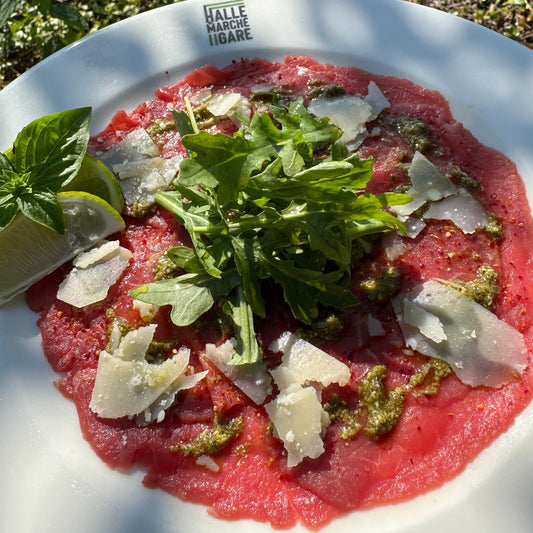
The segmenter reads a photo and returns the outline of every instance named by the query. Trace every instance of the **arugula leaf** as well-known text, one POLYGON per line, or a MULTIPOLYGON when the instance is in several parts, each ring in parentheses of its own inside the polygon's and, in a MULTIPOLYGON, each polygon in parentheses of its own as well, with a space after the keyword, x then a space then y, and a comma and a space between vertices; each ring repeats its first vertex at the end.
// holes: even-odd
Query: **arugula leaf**
POLYGON ((21 130, 16 138, 11 151, 0 155, 0 229, 5 228, 19 212, 36 222, 60 233, 64 232, 63 213, 55 195, 60 189, 76 176, 81 166, 88 144, 91 113, 91 108, 79 108, 49 115, 33 121, 21 130))
POLYGON ((261 359, 261 351, 255 335, 253 312, 244 294, 242 285, 238 285, 236 289, 228 300, 222 306, 223 311, 232 319, 235 326, 237 340, 237 344, 235 352, 228 364, 232 365, 251 364, 261 359))
POLYGON ((167 257, 176 265, 189 273, 206 273, 202 265, 198 259, 195 252, 192 248, 183 245, 170 248, 166 253, 167 257))
POLYGON ((134 297, 158 305, 172 305, 172 319, 178 326, 191 323, 221 298, 227 298, 221 309, 232 319, 238 346, 230 364, 247 364, 256 362, 262 355, 254 334, 254 315, 266 317, 266 303, 261 281, 270 279, 279 285, 295 318, 305 323, 317 318, 321 304, 343 310, 358 304, 358 299, 349 289, 353 243, 358 240, 367 247, 366 235, 391 230, 405 230, 400 221, 383 208, 407 202, 409 197, 397 194, 372 195, 364 190, 372 176, 372 159, 362 160, 356 154, 350 155, 341 139, 342 131, 326 119, 316 119, 308 113, 300 98, 287 107, 270 106, 269 112, 258 113, 232 136, 195 130, 192 112, 174 112, 174 119, 189 157, 181 162, 178 177, 174 182, 175 190, 156 194, 156 200, 173 213, 189 232, 193 245, 191 251, 179 246, 168 251, 169 258, 189 273, 175 279, 152 283, 130 292, 134 297))
POLYGON ((176 278, 163 280, 140 286, 130 291, 130 295, 134 298, 144 302, 159 306, 172 305, 171 320, 178 326, 186 326, 195 322, 198 318, 212 307, 216 299, 226 295, 240 282, 237 270, 230 270, 218 279, 206 274, 189 273, 176 278))

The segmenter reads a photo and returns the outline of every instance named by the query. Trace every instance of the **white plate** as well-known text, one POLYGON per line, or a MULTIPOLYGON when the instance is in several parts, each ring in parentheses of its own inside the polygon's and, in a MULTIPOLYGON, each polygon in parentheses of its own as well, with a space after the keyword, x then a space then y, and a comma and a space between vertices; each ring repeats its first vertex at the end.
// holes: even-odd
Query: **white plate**
MULTIPOLYGON (((286 54, 305 54, 334 63, 359 66, 375 72, 406 77, 426 87, 437 89, 450 100, 453 113, 483 142, 499 149, 515 161, 528 187, 529 199, 533 198, 533 52, 505 38, 466 21, 426 8, 396 0, 248 0, 232 2, 234 10, 243 9, 252 39, 210 46, 204 11, 211 1, 190 0, 135 17, 100 31, 45 60, 0 92, 0 149, 7 149, 21 128, 34 118, 68 108, 90 105, 94 107, 93 132, 99 131, 119 108, 129 110, 150 96, 157 87, 179 81, 190 70, 209 62, 221 66, 244 57, 282 58, 286 54)), ((186 504, 161 492, 142 488, 142 473, 125 474, 105 468, 81 437, 74 407, 51 386, 55 376, 42 356, 34 315, 25 308, 22 297, 0 309, 0 425, 2 432, 0 455, 0 531, 12 533, 94 533, 158 533, 231 532, 238 528, 251 533, 271 533, 269 526, 247 522, 234 523, 215 520, 200 506, 186 504)), ((528 409, 512 428, 455 480, 436 491, 405 504, 352 514, 325 528, 323 532, 416 532, 483 531, 487 533, 532 531, 533 511, 530 506, 533 468, 533 411, 528 409)))

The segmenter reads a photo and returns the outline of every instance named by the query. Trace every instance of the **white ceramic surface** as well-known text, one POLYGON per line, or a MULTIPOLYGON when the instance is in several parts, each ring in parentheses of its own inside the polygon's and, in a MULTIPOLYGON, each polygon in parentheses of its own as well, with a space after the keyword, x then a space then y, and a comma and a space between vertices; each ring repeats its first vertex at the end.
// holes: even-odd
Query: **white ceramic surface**
MULTIPOLYGON (((178 82, 185 73, 208 62, 221 67, 234 59, 259 56, 274 59, 301 53, 338 64, 354 65, 379 73, 397 75, 438 90, 449 99, 454 114, 483 142, 499 149, 515 161, 527 185, 530 200, 533 193, 533 52, 499 35, 452 16, 398 0, 242 0, 251 39, 211 47, 206 26, 205 7, 215 2, 189 0, 126 20, 102 30, 42 62, 0 92, 0 150, 8 148, 18 132, 30 120, 49 113, 78 106, 94 106, 93 132, 99 131, 119 108, 128 110, 150 97, 158 86, 178 82)), ((26 309, 21 296, 0 309, 0 429, 0 531, 8 533, 193 533, 245 531, 249 533, 271 533, 269 526, 245 521, 234 523, 212 519, 201 506, 186 504, 161 492, 141 487, 142 471, 127 474, 111 471, 100 462, 80 435, 75 408, 51 385, 56 377, 42 356, 35 315, 26 309)), ((528 409, 508 432, 474 462, 465 473, 442 488, 408 503, 349 515, 324 528, 323 532, 406 533, 469 531, 526 533, 532 530, 533 512, 530 504, 533 487, 533 409, 528 409)))

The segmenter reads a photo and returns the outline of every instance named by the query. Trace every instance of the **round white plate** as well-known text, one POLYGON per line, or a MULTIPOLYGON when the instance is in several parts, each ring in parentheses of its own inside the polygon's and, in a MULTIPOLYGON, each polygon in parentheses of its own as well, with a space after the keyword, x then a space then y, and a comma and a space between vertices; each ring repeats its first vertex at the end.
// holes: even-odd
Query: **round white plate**
MULTIPOLYGON (((481 141, 500 150, 515 161, 533 199, 533 52, 484 28, 440 12, 398 0, 237 0, 226 2, 189 0, 132 18, 91 35, 40 63, 0 92, 0 150, 8 149, 19 130, 33 118, 64 109, 89 105, 93 107, 93 133, 101 130, 118 109, 129 109, 151 97, 157 87, 179 81, 188 71, 210 62, 220 66, 243 57, 265 57, 278 60, 287 54, 306 54, 331 63, 357 66, 379 73, 400 76, 441 92, 450 102, 455 117, 466 125, 481 141), (238 17, 241 31, 224 43, 224 37, 209 32, 209 15, 225 13, 227 17, 238 17)), ((250 533, 271 533, 269 526, 244 521, 236 523, 220 521, 208 516, 204 507, 192 505, 141 485, 142 472, 119 473, 104 466, 81 437, 74 407, 53 388, 54 375, 42 355, 35 316, 25 308, 22 296, 0 309, 0 425, 2 432, 0 455, 0 531, 12 533, 146 533, 233 532, 237 527, 250 533)), ((407 503, 349 515, 324 528, 323 532, 388 532, 401 533, 470 531, 522 533, 531 531, 533 512, 530 502, 533 485, 533 409, 528 409, 509 431, 475 461, 466 472, 442 488, 407 503)))

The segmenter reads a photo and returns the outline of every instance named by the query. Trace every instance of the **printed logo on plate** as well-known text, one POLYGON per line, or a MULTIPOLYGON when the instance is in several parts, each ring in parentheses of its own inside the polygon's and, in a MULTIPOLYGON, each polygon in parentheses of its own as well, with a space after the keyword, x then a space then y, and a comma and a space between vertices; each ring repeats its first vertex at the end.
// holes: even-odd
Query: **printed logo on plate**
POLYGON ((251 40, 252 37, 244 0, 231 0, 227 1, 219 2, 204 5, 204 11, 206 23, 206 28, 211 46, 217 46, 235 42, 251 40))

